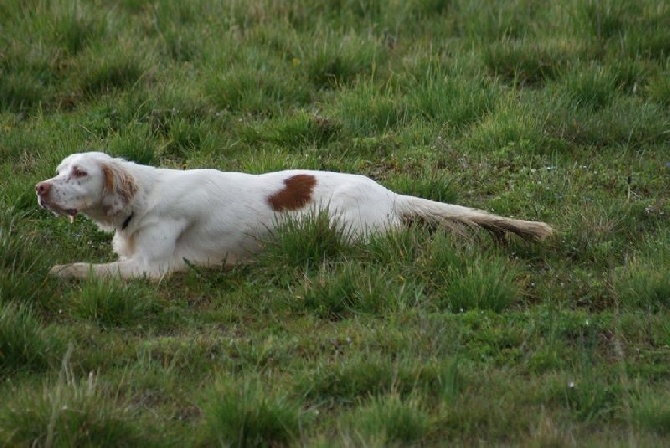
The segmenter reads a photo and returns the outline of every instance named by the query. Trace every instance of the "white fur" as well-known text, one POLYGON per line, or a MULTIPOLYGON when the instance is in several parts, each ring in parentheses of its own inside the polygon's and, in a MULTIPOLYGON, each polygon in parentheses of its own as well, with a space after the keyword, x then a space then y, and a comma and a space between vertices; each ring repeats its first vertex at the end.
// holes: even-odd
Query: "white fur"
POLYGON ((158 168, 134 163, 96 152, 69 155, 59 166, 57 177, 38 183, 38 200, 41 205, 59 214, 83 213, 104 229, 114 231, 113 248, 119 257, 118 261, 100 264, 76 263, 54 267, 51 273, 59 276, 83 278, 91 271, 98 276, 118 275, 124 278, 141 277, 159 278, 170 272, 184 270, 190 264, 201 266, 229 265, 247 260, 260 249, 259 236, 275 227, 283 215, 299 216, 317 209, 326 209, 331 217, 346 225, 353 235, 364 236, 397 228, 413 217, 478 225, 495 232, 510 231, 529 238, 540 239, 551 234, 551 228, 543 223, 509 219, 461 206, 446 204, 394 193, 365 176, 340 173, 304 170, 292 170, 256 175, 207 169, 179 170, 158 168), (313 176, 315 183, 309 202, 298 210, 277 212, 270 205, 268 198, 285 188, 285 180, 299 174, 313 176))

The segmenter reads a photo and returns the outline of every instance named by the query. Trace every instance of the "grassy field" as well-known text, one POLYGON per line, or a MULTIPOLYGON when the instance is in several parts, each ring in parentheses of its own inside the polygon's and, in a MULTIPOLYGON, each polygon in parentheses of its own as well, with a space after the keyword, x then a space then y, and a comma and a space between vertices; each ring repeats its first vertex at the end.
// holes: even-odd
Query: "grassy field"
POLYGON ((670 442, 670 3, 658 0, 387 0, 238 0, 222 1, 78 0, 3 0, 0 5, 0 404, 0 446, 512 446, 663 446, 670 442), (82 218, 73 225, 37 207, 33 184, 50 176, 66 154, 91 149, 159 166, 256 172, 297 167, 363 173, 398 192, 467 205, 505 215, 546 221, 557 229, 557 237, 539 245, 512 238, 502 246, 483 233, 468 230, 466 238, 418 227, 363 244, 346 244, 322 218, 287 226, 266 241, 266 250, 256 263, 229 271, 195 270, 160 281, 61 281, 46 276, 53 263, 111 260, 110 237, 82 218))

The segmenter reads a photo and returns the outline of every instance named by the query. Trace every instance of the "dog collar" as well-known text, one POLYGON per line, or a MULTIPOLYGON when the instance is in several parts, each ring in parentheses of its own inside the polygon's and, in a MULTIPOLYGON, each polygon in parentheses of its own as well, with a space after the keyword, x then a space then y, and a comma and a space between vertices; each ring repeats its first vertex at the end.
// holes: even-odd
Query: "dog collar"
POLYGON ((125 230, 128 226, 134 215, 134 210, 124 221, 122 224, 121 230, 125 230))

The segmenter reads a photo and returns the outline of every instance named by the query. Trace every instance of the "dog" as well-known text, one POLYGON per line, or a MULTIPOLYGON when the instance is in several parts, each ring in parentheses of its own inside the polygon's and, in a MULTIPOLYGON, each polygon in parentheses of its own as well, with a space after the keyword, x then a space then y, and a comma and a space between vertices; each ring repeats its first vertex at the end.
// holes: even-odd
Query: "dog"
POLYGON ((159 168, 135 163, 100 152, 88 152, 69 155, 58 165, 55 177, 36 183, 37 204, 57 215, 68 215, 71 221, 80 213, 97 223, 102 230, 114 231, 113 248, 119 261, 97 264, 81 262, 54 266, 50 274, 65 278, 84 278, 91 274, 103 277, 117 276, 127 279, 141 277, 159 279, 167 274, 187 269, 189 265, 207 267, 232 265, 250 260, 262 248, 259 237, 273 230, 286 217, 302 218, 317 211, 327 211, 329 218, 347 227, 349 235, 362 238, 395 230, 417 219, 446 224, 462 224, 481 227, 499 235, 509 232, 531 240, 542 240, 552 235, 553 229, 544 222, 511 219, 470 208, 394 193, 366 176, 313 170, 289 170, 256 175, 207 169, 180 170, 159 168))

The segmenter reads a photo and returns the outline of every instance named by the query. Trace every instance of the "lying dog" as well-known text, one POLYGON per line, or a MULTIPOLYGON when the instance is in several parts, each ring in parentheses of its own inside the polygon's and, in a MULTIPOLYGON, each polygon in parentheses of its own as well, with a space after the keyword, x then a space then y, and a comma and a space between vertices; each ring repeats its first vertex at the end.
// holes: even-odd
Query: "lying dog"
POLYGON ((259 237, 276 227, 284 216, 300 217, 323 209, 354 235, 363 237, 396 229, 417 218, 447 224, 457 223, 481 227, 498 234, 511 232, 527 239, 541 240, 552 234, 552 228, 543 222, 516 220, 461 206, 442 203, 394 193, 365 176, 322 171, 292 170, 256 175, 207 169, 179 170, 157 168, 138 164, 97 152, 71 154, 60 163, 54 178, 36 184, 38 203, 56 214, 69 216, 72 221, 79 212, 86 215, 103 229, 114 231, 113 248, 120 258, 115 262, 98 264, 80 263, 54 266, 50 273, 63 277, 85 278, 90 271, 99 276, 143 277, 159 278, 168 273, 183 270, 190 264, 198 266, 220 266, 243 262, 260 250, 259 237))

